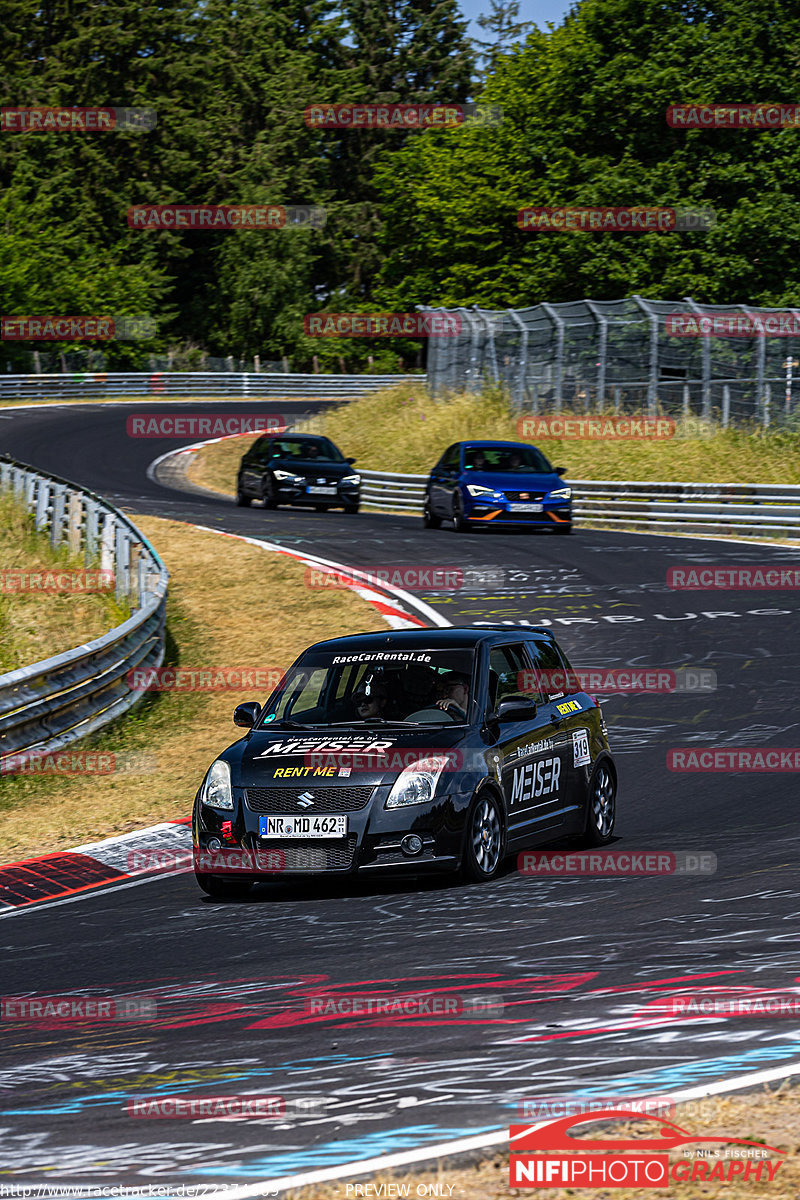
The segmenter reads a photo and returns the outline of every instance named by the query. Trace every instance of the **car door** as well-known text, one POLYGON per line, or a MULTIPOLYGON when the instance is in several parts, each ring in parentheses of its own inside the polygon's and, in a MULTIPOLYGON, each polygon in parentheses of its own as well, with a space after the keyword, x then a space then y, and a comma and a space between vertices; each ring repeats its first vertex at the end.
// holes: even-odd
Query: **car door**
POLYGON ((535 716, 519 721, 498 722, 495 727, 499 732, 497 747, 502 757, 501 777, 508 817, 509 846, 521 846, 534 839, 543 831, 555 828, 562 822, 558 812, 563 805, 562 757, 556 746, 556 730, 550 716, 550 708, 546 697, 538 688, 534 669, 523 642, 491 647, 489 655, 489 698, 490 720, 501 700, 530 699, 536 704, 535 716))
POLYGON ((460 460, 460 444, 455 444, 447 449, 431 473, 429 488, 431 501, 431 510, 435 515, 448 517, 452 516, 452 493, 459 474, 460 460))
POLYGON ((546 637, 529 639, 526 645, 544 701, 549 720, 554 730, 554 746, 561 758, 561 778, 563 782, 563 818, 568 824, 575 818, 583 803, 588 777, 587 766, 590 762, 589 734, 586 716, 588 699, 579 689, 574 673, 554 640, 546 637))
POLYGON ((246 494, 261 496, 261 482, 265 464, 269 458, 270 438, 264 437, 255 442, 243 459, 241 471, 241 480, 246 494))

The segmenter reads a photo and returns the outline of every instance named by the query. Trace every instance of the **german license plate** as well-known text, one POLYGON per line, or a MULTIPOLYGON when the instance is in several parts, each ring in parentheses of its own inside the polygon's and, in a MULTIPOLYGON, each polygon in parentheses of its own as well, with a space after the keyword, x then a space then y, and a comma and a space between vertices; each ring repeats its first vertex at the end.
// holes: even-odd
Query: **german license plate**
POLYGON ((308 494, 317 495, 337 495, 337 486, 308 486, 307 490, 308 494))
POLYGON ((513 512, 543 512, 543 503, 519 503, 513 502, 509 504, 509 510, 513 512))
POLYGON ((259 832, 261 838, 272 839, 290 838, 295 839, 341 838, 347 836, 347 815, 315 815, 311 816, 291 814, 292 815, 261 815, 259 832))

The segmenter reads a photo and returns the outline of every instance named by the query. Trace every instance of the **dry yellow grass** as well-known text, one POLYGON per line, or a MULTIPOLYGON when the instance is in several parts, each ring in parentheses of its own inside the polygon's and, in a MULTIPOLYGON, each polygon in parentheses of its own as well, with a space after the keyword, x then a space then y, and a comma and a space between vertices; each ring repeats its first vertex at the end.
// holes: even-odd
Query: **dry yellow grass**
MULTIPOLYGON (((767 1144, 788 1152, 772 1183, 736 1180, 729 1182, 682 1182, 665 1189, 545 1189, 549 1200, 640 1200, 647 1194, 670 1200, 751 1200, 755 1197, 767 1197, 771 1200, 796 1200, 800 1192, 800 1166, 797 1155, 800 1144, 800 1088, 784 1084, 777 1090, 705 1100, 679 1107, 674 1122, 694 1135, 711 1137, 721 1134, 767 1144)), ((409 1197, 423 1196, 416 1188, 438 1184, 454 1200, 508 1200, 509 1196, 526 1197, 534 1194, 533 1189, 509 1188, 508 1154, 498 1154, 473 1167, 450 1167, 446 1163, 413 1172, 381 1173, 370 1178, 370 1184, 409 1184, 409 1197)), ((286 1200, 356 1200, 355 1190, 351 1181, 343 1181, 285 1192, 286 1200)), ((647 1133, 644 1127, 633 1124, 607 1127, 611 1138, 647 1133)), ((599 1137, 597 1125, 590 1128, 591 1137, 599 1137)))
MULTIPOLYGON (((230 720, 235 703, 265 697, 235 692, 194 693, 166 692, 151 695, 97 739, 92 748, 135 759, 128 772, 86 777, 8 777, 2 782, 0 861, 6 862, 69 847, 166 820, 188 818, 196 789, 213 757, 240 734, 230 720)), ((177 522, 137 516, 135 521, 157 549, 171 573, 168 615, 168 663, 185 667, 286 667, 309 644, 322 638, 385 627, 368 603, 349 591, 306 589, 305 567, 291 558, 177 522)))
MULTIPOLYGON (((127 617, 128 610, 115 604, 112 593, 46 592, 0 591, 0 673, 7 672, 68 650, 102 635, 127 617)), ((79 571, 84 569, 83 556, 70 556, 65 547, 53 552, 46 533, 36 534, 32 519, 24 507, 7 496, 0 499, 0 571, 34 573, 52 571, 79 571)))
MULTIPOLYGON (((463 393, 434 402, 421 384, 382 390, 332 408, 310 421, 308 428, 330 435, 345 455, 356 457, 359 468, 426 474, 446 447, 454 441, 472 438, 532 440, 518 435, 518 415, 511 412, 504 397, 492 389, 479 396, 463 393)), ((566 467, 568 478, 738 482, 800 483, 800 436, 796 433, 738 429, 721 430, 692 418, 678 422, 675 438, 661 441, 618 441, 541 439, 536 442, 555 465, 566 467)), ((234 494, 238 460, 253 438, 236 438, 204 448, 193 456, 188 475, 194 482, 226 494, 234 494)))

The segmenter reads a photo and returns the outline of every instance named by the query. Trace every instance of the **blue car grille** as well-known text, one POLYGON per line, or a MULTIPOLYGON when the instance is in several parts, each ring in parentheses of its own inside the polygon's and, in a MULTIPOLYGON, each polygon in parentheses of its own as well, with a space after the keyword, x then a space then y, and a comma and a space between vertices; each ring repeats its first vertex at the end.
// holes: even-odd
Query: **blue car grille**
POLYGON ((504 493, 507 499, 511 501, 521 501, 541 502, 548 493, 541 491, 530 491, 528 492, 508 490, 504 489, 504 493))

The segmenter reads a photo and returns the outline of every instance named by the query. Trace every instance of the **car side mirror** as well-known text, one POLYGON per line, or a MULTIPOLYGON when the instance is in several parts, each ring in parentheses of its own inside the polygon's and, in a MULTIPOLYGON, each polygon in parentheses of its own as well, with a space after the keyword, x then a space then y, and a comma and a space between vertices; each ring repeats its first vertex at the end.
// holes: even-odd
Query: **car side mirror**
POLYGON ((568 468, 562 467, 557 467, 553 469, 558 476, 562 476, 566 474, 568 468))
POLYGON ((522 721, 532 719, 536 714, 537 708, 535 702, 529 698, 519 697, 501 701, 497 707, 495 715, 500 722, 522 721))
POLYGON ((353 457, 346 457, 346 462, 351 465, 355 464, 357 460, 353 457))
POLYGON ((237 706, 234 711, 233 720, 235 725, 244 728, 253 728, 261 713, 261 705, 257 702, 245 702, 237 706))

